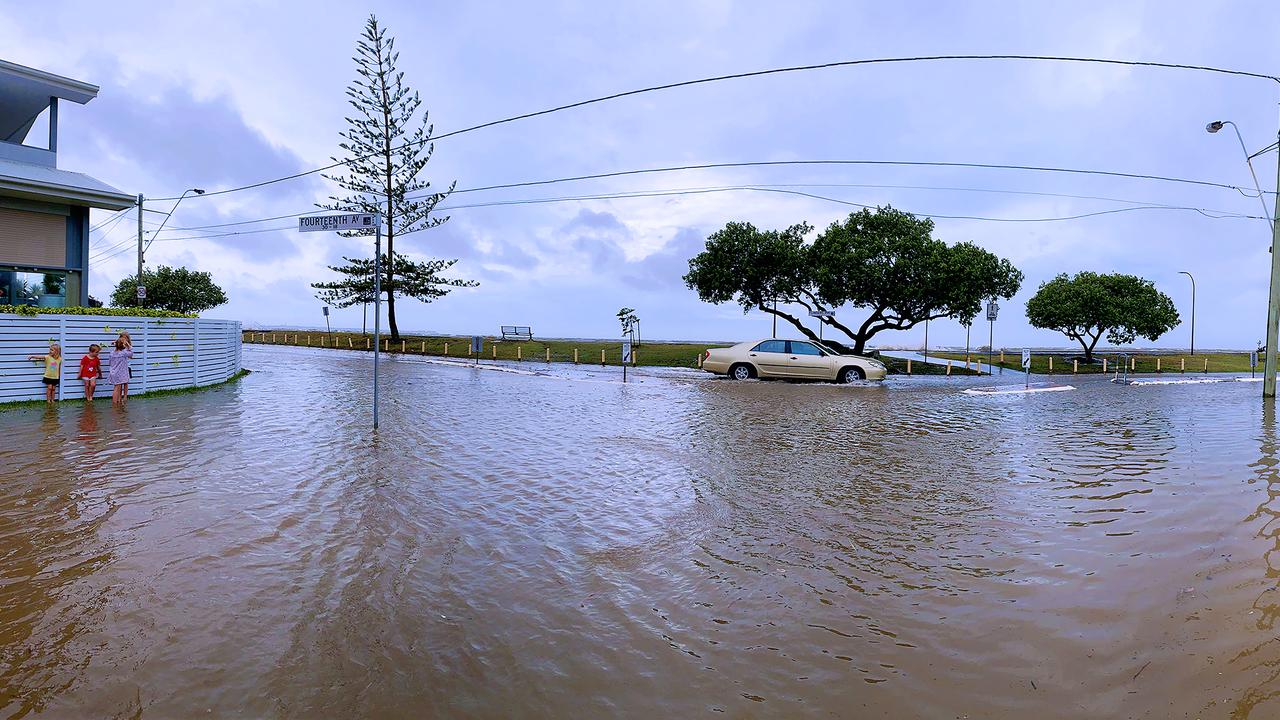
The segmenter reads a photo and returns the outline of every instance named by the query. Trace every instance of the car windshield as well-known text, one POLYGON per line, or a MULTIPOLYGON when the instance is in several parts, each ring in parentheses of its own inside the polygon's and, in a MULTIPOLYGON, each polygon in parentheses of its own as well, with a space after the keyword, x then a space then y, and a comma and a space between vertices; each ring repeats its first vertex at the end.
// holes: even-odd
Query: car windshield
POLYGON ((840 355, 843 354, 829 346, 822 344, 814 343, 826 353, 832 355, 840 355))

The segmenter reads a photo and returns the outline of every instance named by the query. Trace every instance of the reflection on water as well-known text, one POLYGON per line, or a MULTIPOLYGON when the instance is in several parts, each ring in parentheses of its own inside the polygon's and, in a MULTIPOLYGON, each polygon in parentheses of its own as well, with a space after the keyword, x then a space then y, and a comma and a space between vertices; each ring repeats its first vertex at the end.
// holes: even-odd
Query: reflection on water
POLYGON ((1274 410, 1258 401, 1256 384, 1123 387, 1089 378, 1072 393, 973 398, 957 391, 980 380, 924 378, 860 387, 721 381, 682 371, 649 372, 624 387, 608 371, 557 369, 544 376, 447 367, 406 358, 388 361, 382 433, 369 437, 366 356, 282 348, 246 348, 246 364, 257 371, 238 385, 113 408, 106 404, 0 411, 0 464, 0 717, 682 717, 717 712, 743 717, 1275 717, 1280 715, 1280 554, 1280 485, 1274 410))

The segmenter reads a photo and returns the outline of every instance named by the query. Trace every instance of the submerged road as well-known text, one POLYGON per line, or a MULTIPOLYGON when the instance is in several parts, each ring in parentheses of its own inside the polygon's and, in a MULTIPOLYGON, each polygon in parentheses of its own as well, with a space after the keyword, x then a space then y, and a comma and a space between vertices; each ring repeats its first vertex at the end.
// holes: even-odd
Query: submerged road
POLYGON ((642 370, 624 387, 616 369, 553 367, 545 374, 496 372, 393 357, 384 362, 382 431, 369 435, 367 353, 245 346, 245 365, 256 372, 237 384, 189 395, 136 400, 120 411, 106 403, 0 410, 0 718, 357 717, 369 718, 634 717, 1066 718, 1109 717, 1270 718, 1280 716, 1280 566, 1280 464, 1275 417, 1251 383, 1122 387, 1091 377, 1072 378, 1073 392, 976 398, 959 391, 1000 381, 998 377, 895 379, 868 386, 732 382, 689 371, 642 370))

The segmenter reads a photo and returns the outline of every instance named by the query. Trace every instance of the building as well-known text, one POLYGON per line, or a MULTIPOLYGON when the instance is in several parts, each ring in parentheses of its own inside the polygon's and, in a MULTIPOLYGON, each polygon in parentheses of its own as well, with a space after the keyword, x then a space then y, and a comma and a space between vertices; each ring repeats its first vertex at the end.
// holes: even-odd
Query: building
POLYGON ((117 211, 135 206, 135 198, 87 175, 57 168, 59 101, 85 104, 97 96, 98 86, 0 60, 0 305, 88 306, 88 280, 90 208, 117 211))

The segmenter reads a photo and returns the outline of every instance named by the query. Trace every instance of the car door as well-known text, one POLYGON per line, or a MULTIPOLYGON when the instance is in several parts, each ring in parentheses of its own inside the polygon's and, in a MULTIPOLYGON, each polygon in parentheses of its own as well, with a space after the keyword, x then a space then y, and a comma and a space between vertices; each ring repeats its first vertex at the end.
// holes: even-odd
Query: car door
POLYGON ((748 358, 755 366, 759 375, 765 377, 783 377, 789 375, 788 356, 785 340, 767 340, 759 343, 749 351, 748 358))
POLYGON ((834 371, 832 367, 830 358, 812 343, 801 341, 789 341, 789 352, 788 357, 790 376, 802 378, 829 380, 834 379, 834 371))

